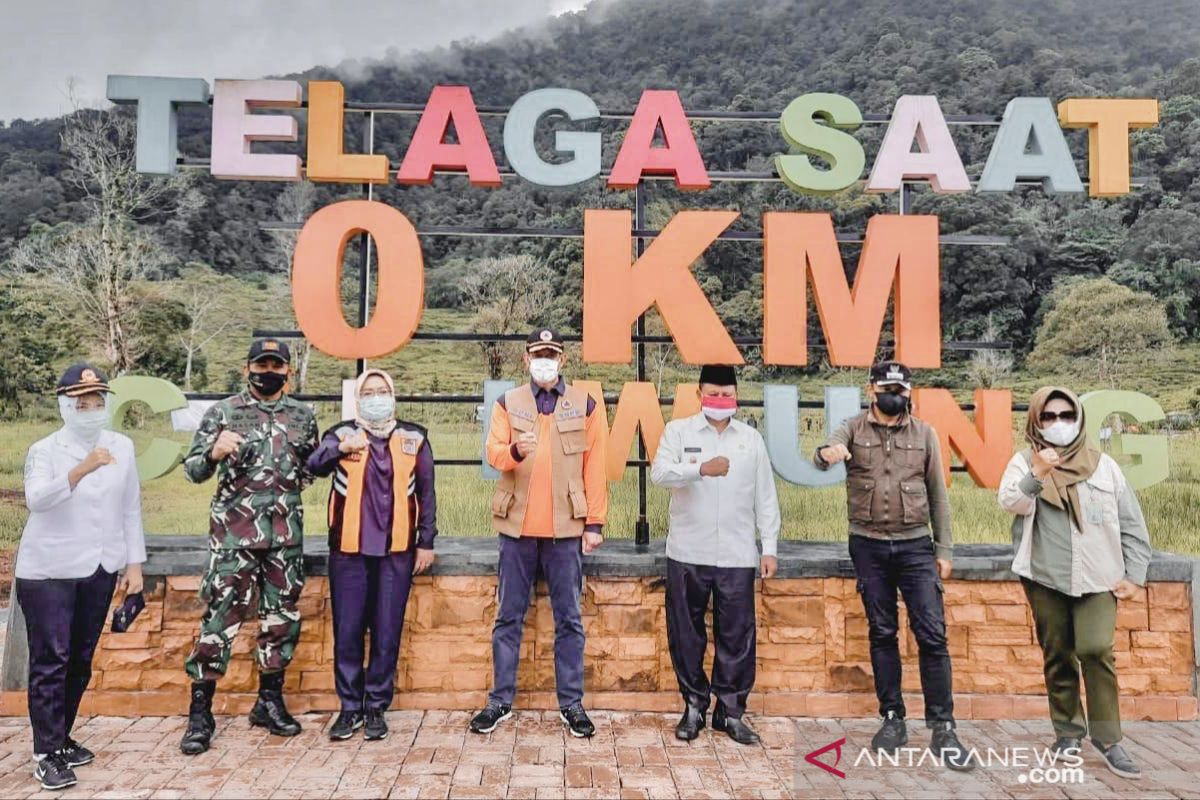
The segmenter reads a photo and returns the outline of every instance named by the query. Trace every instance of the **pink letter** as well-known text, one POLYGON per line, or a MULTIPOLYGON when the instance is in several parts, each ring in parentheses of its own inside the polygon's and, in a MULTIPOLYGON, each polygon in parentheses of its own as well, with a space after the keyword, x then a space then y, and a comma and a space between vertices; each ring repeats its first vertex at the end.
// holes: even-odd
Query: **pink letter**
POLYGON ((934 191, 940 193, 965 192, 970 190, 970 184, 935 96, 906 96, 898 99, 866 187, 867 191, 880 192, 898 191, 904 178, 928 179, 934 191), (920 152, 911 152, 914 137, 920 152))
POLYGON ((296 141, 298 137, 297 120, 291 116, 251 114, 251 110, 261 108, 292 108, 301 106, 302 90, 299 82, 279 80, 218 80, 214 82, 212 121, 211 174, 218 178, 298 181, 301 176, 301 158, 296 155, 251 153, 252 141, 296 141))

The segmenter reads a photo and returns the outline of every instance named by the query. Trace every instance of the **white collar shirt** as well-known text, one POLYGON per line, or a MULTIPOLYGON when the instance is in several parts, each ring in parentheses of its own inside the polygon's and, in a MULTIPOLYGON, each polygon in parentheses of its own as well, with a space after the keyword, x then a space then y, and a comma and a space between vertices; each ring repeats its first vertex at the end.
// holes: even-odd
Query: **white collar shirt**
POLYGON ((656 452, 651 471, 651 482, 670 489, 669 530, 666 549, 668 558, 691 564, 724 567, 758 567, 760 558, 755 531, 761 539, 761 555, 775 556, 781 521, 774 476, 763 438, 757 430, 734 418, 721 433, 701 414, 668 423, 656 452), (716 477, 700 475, 702 463, 719 456, 727 457, 730 467, 727 475, 716 477))
POLYGON ((143 563, 146 559, 135 448, 130 438, 112 431, 102 431, 95 446, 108 449, 115 461, 84 476, 72 490, 67 474, 83 460, 91 448, 62 428, 32 445, 27 454, 24 475, 25 502, 30 512, 18 549, 14 576, 27 580, 88 578, 99 567, 114 573, 131 563, 143 563))

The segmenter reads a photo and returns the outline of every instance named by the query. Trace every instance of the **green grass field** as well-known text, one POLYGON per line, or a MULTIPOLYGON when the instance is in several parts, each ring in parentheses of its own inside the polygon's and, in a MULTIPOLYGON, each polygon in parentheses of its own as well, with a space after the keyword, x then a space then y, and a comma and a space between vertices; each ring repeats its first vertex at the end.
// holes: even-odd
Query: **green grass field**
MULTIPOLYGON (((1171 479, 1140 493, 1156 548, 1200 555, 1200 436, 1176 435, 1170 439, 1171 479)), ((400 393, 481 393, 484 362, 476 344, 420 341, 371 364, 391 371, 400 393)), ((0 549, 12 547, 19 537, 25 514, 20 491, 24 455, 30 443, 54 430, 49 402, 30 414, 42 420, 0 423, 0 549)), ((242 365, 253 328, 288 327, 287 308, 266 291, 247 291, 234 315, 240 322, 207 350, 209 383, 202 390, 221 393, 242 365)), ((207 529, 207 506, 214 484, 192 485, 177 471, 143 486, 143 504, 147 531, 164 534, 204 533, 207 529)), ((490 535, 491 483, 481 479, 478 467, 446 466, 438 472, 439 528, 446 535, 490 535)), ((825 540, 845 537, 845 494, 841 486, 824 489, 801 488, 778 481, 786 539, 825 540)), ((998 508, 993 491, 976 487, 968 477, 957 473, 950 491, 956 542, 1009 542, 1010 519, 998 508)), ((441 458, 479 458, 481 434, 471 404, 401 406, 400 416, 429 426, 436 455, 441 458)), ((1122 387, 1151 394, 1169 411, 1185 409, 1196 388, 1194 376, 1200 372, 1200 344, 1186 344, 1167 365, 1148 366, 1122 387)), ((631 537, 637 513, 637 471, 630 468, 622 481, 610 485, 609 537, 631 537)), ((863 385, 867 371, 842 368, 810 376, 786 376, 769 380, 798 385, 804 400, 820 400, 824 385, 863 385)), ((310 364, 309 393, 339 392, 341 379, 353 376, 354 363, 315 353, 310 364)), ((570 378, 601 380, 607 392, 619 392, 622 382, 635 379, 629 366, 582 364, 577 346, 568 346, 573 359, 566 372, 570 378)), ((328 481, 321 481, 305 493, 308 534, 322 537, 328 481)), ((421 321, 421 331, 469 330, 469 313, 429 308, 421 321)), ((967 386, 963 358, 953 358, 939 371, 921 371, 921 381, 935 385, 967 386)), ((665 536, 668 491, 651 486, 648 511, 653 536, 665 536)), ((155 417, 132 436, 141 444, 152 436, 165 436, 186 444, 188 435, 171 433, 164 417, 155 417)), ((1022 373, 1005 380, 1018 404, 1047 379, 1022 373)), ((675 383, 695 380, 695 370, 672 363, 663 373, 662 392, 671 395, 675 383)), ((743 399, 761 399, 761 378, 748 371, 743 376, 743 399)), ((317 405, 322 429, 336 420, 338 409, 332 404, 317 405)), ((819 443, 816 435, 807 435, 801 445, 806 453, 819 443)), ((971 389, 953 390, 959 401, 970 401, 971 389)), ((1080 392, 1103 387, 1084 385, 1073 386, 1080 392)), ((1022 415, 1015 413, 1015 426, 1023 425, 1022 415)))
MULTIPOLYGON (((1170 437, 1171 479, 1139 493, 1156 548, 1200 556, 1200 436, 1189 434, 1170 437)), ((206 532, 208 503, 214 484, 194 485, 186 481, 181 469, 143 485, 143 506, 147 532, 166 534, 190 534, 206 532)), ((446 535, 490 535, 489 510, 492 483, 482 480, 478 467, 444 466, 438 471, 439 529, 446 535)), ((783 539, 826 540, 845 537, 845 492, 841 486, 824 489, 801 488, 777 480, 784 523, 783 539)), ((24 453, 30 443, 54 430, 51 422, 6 424, 0 444, 0 549, 14 546, 24 522, 25 511, 19 494, 24 453)), ((950 494, 956 542, 1009 542, 1010 517, 999 509, 993 491, 976 487, 966 475, 956 473, 950 494)), ((439 458, 476 458, 480 451, 479 427, 458 420, 431 424, 431 441, 439 458)), ((637 470, 629 468, 623 481, 611 485, 608 536, 631 537, 637 512, 637 470)), ((307 534, 322 537, 328 481, 321 480, 305 493, 307 534)), ((654 536, 665 536, 668 491, 650 486, 649 517, 654 536)), ((132 434, 140 444, 153 435, 166 435, 185 443, 188 436, 151 428, 132 434)), ((319 409, 323 428, 334 420, 335 408, 326 405, 319 409)), ((420 408, 401 408, 402 415, 421 420, 420 408)), ((819 443, 815 435, 807 435, 802 444, 806 452, 819 443)))

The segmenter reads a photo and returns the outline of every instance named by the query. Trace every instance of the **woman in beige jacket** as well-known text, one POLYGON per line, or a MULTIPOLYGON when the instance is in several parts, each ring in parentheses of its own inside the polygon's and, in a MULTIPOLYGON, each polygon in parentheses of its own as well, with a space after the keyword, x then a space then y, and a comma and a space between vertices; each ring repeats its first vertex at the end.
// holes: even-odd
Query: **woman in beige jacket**
POLYGON ((1084 735, 1090 735, 1110 771, 1127 778, 1140 778, 1140 769, 1121 746, 1117 677, 1113 652, 1118 600, 1131 598, 1145 581, 1152 548, 1139 502, 1116 461, 1095 448, 1086 436, 1083 404, 1071 390, 1047 386, 1032 396, 1025 434, 1030 446, 1014 456, 1006 469, 998 496, 1001 507, 1015 515, 1012 529, 1015 552, 1012 570, 1020 577, 1033 612, 1038 639, 1044 655, 1044 670, 1051 718, 1057 737, 1054 748, 1057 752, 1079 751, 1084 735), (1086 718, 1080 690, 1080 670, 1087 690, 1086 718))

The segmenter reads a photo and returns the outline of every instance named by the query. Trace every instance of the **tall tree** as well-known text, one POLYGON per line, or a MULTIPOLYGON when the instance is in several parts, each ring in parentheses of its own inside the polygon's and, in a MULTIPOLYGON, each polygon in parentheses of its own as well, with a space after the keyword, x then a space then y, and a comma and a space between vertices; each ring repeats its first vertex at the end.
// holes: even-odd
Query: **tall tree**
POLYGON ((219 275, 206 265, 191 265, 182 272, 178 280, 168 283, 165 287, 167 294, 180 304, 188 320, 188 324, 176 332, 175 336, 185 355, 185 362, 183 380, 185 390, 192 391, 194 366, 197 356, 201 355, 209 344, 224 334, 239 321, 233 316, 234 310, 230 301, 233 294, 242 290, 242 284, 238 279, 219 275))
MULTIPOLYGON (((504 334, 526 333, 544 311, 552 298, 552 272, 529 255, 482 259, 475 266, 476 272, 464 282, 463 291, 469 307, 474 313, 470 327, 476 332, 504 334)), ((506 362, 514 362, 523 348, 517 342, 492 340, 479 343, 489 378, 495 380, 502 377, 506 362)))
POLYGON ((1115 389, 1130 371, 1163 360, 1169 355, 1173 340, 1163 304, 1147 293, 1135 291, 1105 278, 1072 281, 1057 289, 1052 298, 1053 304, 1038 332, 1036 344, 1028 360, 1029 366, 1044 372, 1079 381, 1096 382, 1115 389))
MULTIPOLYGON (((286 185, 276 199, 275 207, 278 221, 301 226, 311 213, 316 202, 316 187, 308 181, 298 181, 286 185)), ((291 309, 291 281, 295 248, 299 230, 287 228, 270 231, 276 247, 276 267, 287 276, 287 283, 279 285, 287 297, 282 301, 287 308, 291 309)), ((308 375, 313 349, 307 339, 301 339, 293 345, 295 364, 296 392, 304 392, 308 382, 308 375)), ((290 314, 290 325, 298 324, 290 314)))
POLYGON ((186 191, 187 179, 182 175, 166 179, 137 173, 135 155, 136 131, 134 118, 124 111, 78 110, 65 119, 60 143, 70 162, 62 180, 81 194, 85 220, 79 223, 65 222, 52 227, 38 226, 14 251, 9 260, 16 269, 36 274, 48 300, 67 317, 81 316, 84 333, 98 341, 103 356, 118 374, 126 372, 138 357, 136 284, 140 281, 160 274, 171 258, 149 230, 137 223, 160 221, 196 198, 186 191))

